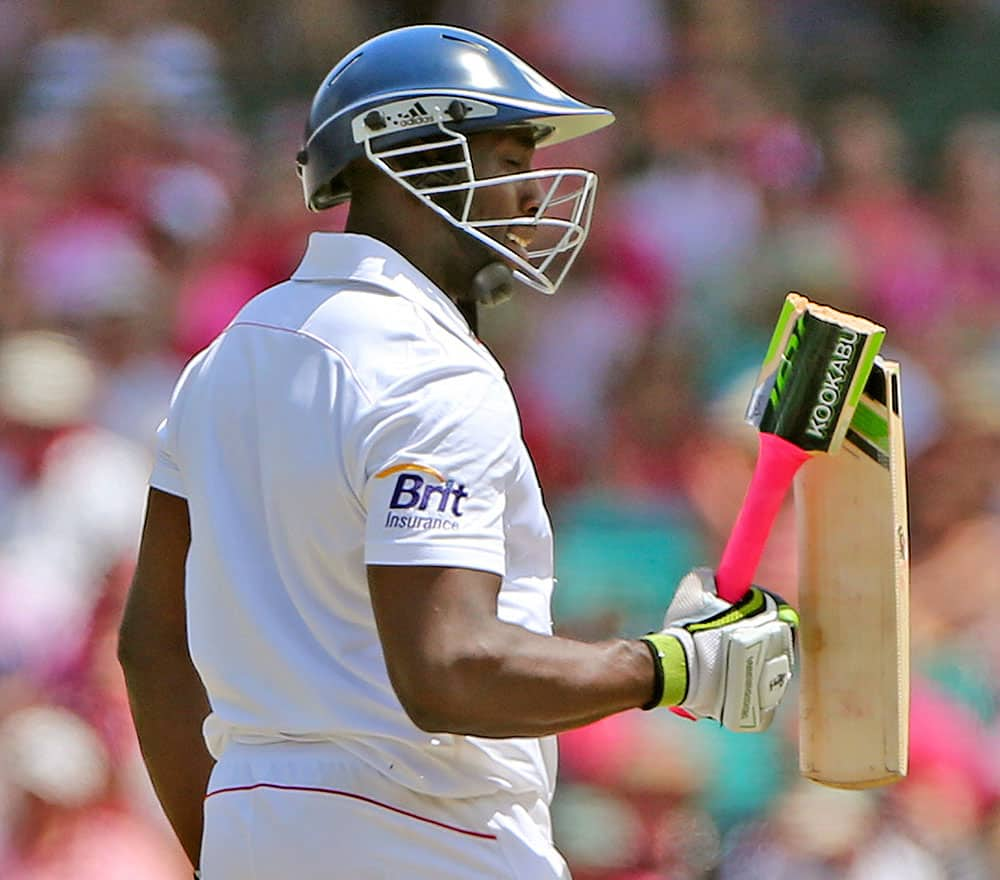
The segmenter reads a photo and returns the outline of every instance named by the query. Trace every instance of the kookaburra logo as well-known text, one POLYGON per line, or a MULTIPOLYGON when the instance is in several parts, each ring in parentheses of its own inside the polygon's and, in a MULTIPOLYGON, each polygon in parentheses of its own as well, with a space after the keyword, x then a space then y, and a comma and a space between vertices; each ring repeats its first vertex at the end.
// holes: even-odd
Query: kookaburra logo
POLYGON ((806 434, 821 439, 825 437, 840 408, 851 371, 850 367, 855 357, 856 346, 860 338, 859 333, 845 328, 841 332, 833 353, 833 357, 829 360, 823 382, 817 396, 817 401, 811 412, 806 434))

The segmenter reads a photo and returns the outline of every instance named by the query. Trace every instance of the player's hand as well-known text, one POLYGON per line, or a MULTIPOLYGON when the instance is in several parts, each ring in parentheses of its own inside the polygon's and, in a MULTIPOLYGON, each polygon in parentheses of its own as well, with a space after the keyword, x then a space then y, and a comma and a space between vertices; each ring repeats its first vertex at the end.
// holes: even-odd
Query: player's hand
POLYGON ((663 675, 663 696, 652 705, 677 706, 698 718, 712 718, 734 731, 747 732, 766 730, 788 685, 794 665, 793 629, 799 621, 796 612, 783 599, 755 585, 739 603, 731 604, 718 597, 712 570, 700 567, 687 574, 681 581, 665 617, 663 631, 644 637, 658 653, 663 675))

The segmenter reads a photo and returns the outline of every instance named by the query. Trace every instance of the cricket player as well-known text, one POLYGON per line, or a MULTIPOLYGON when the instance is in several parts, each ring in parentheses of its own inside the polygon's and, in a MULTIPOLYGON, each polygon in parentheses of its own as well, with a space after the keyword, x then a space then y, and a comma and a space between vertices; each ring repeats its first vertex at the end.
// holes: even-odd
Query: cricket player
POLYGON ((383 33, 358 47, 333 68, 316 93, 297 163, 308 207, 319 211, 351 199, 345 234, 314 234, 291 279, 258 295, 182 373, 159 437, 138 564, 121 630, 120 653, 142 750, 158 796, 183 846, 205 880, 331 880, 335 878, 566 878, 568 869, 551 841, 549 807, 556 775, 555 734, 627 709, 670 706, 744 730, 766 727, 792 670, 790 611, 757 587, 735 606, 718 599, 710 570, 695 570, 680 583, 662 628, 644 639, 583 643, 551 635, 552 532, 502 367, 474 335, 477 306, 502 300, 519 286, 553 294, 587 235, 596 184, 593 172, 563 168, 533 170, 534 151, 608 126, 613 114, 572 98, 507 49, 478 34, 446 26, 416 26, 383 33), (737 647, 755 662, 730 662, 737 647))

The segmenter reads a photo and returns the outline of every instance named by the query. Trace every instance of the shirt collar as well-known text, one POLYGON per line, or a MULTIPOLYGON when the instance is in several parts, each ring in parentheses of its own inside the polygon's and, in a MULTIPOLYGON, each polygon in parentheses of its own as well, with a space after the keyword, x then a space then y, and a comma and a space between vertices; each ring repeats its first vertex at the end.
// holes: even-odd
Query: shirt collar
POLYGON ((445 293, 399 253, 383 242, 370 236, 351 233, 311 232, 302 262, 290 277, 295 281, 356 281, 401 295, 431 315, 435 320, 460 337, 489 361, 494 368, 500 369, 494 358, 472 332, 457 306, 445 293))
POLYGON ((432 304, 442 307, 462 325, 466 325, 457 307, 448 296, 399 253, 381 241, 364 234, 312 232, 309 238, 306 251, 300 264, 291 277, 297 281, 341 281, 354 280, 390 290, 411 299, 422 300, 425 307, 432 304))

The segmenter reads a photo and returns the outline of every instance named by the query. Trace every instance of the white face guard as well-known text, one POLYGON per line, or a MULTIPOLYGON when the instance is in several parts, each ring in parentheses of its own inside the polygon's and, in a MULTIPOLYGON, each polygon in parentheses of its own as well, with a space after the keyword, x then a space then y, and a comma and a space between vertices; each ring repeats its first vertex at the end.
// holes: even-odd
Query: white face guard
MULTIPOLYGON (((395 102, 354 118, 352 126, 356 142, 363 142, 370 161, 447 221, 494 251, 514 269, 514 278, 546 295, 554 293, 570 268, 589 233, 598 176, 590 171, 566 168, 539 169, 477 180, 466 136, 446 126, 453 119, 447 108, 456 102, 453 97, 431 98, 395 102), (476 193, 491 187, 516 185, 533 180, 540 189, 539 206, 531 215, 486 219, 472 217, 476 193), (436 124, 433 136, 422 135, 422 143, 379 149, 372 144, 380 136, 412 126, 421 110, 420 125, 436 124)), ((463 119, 496 115, 496 109, 487 104, 465 99, 463 119)))

